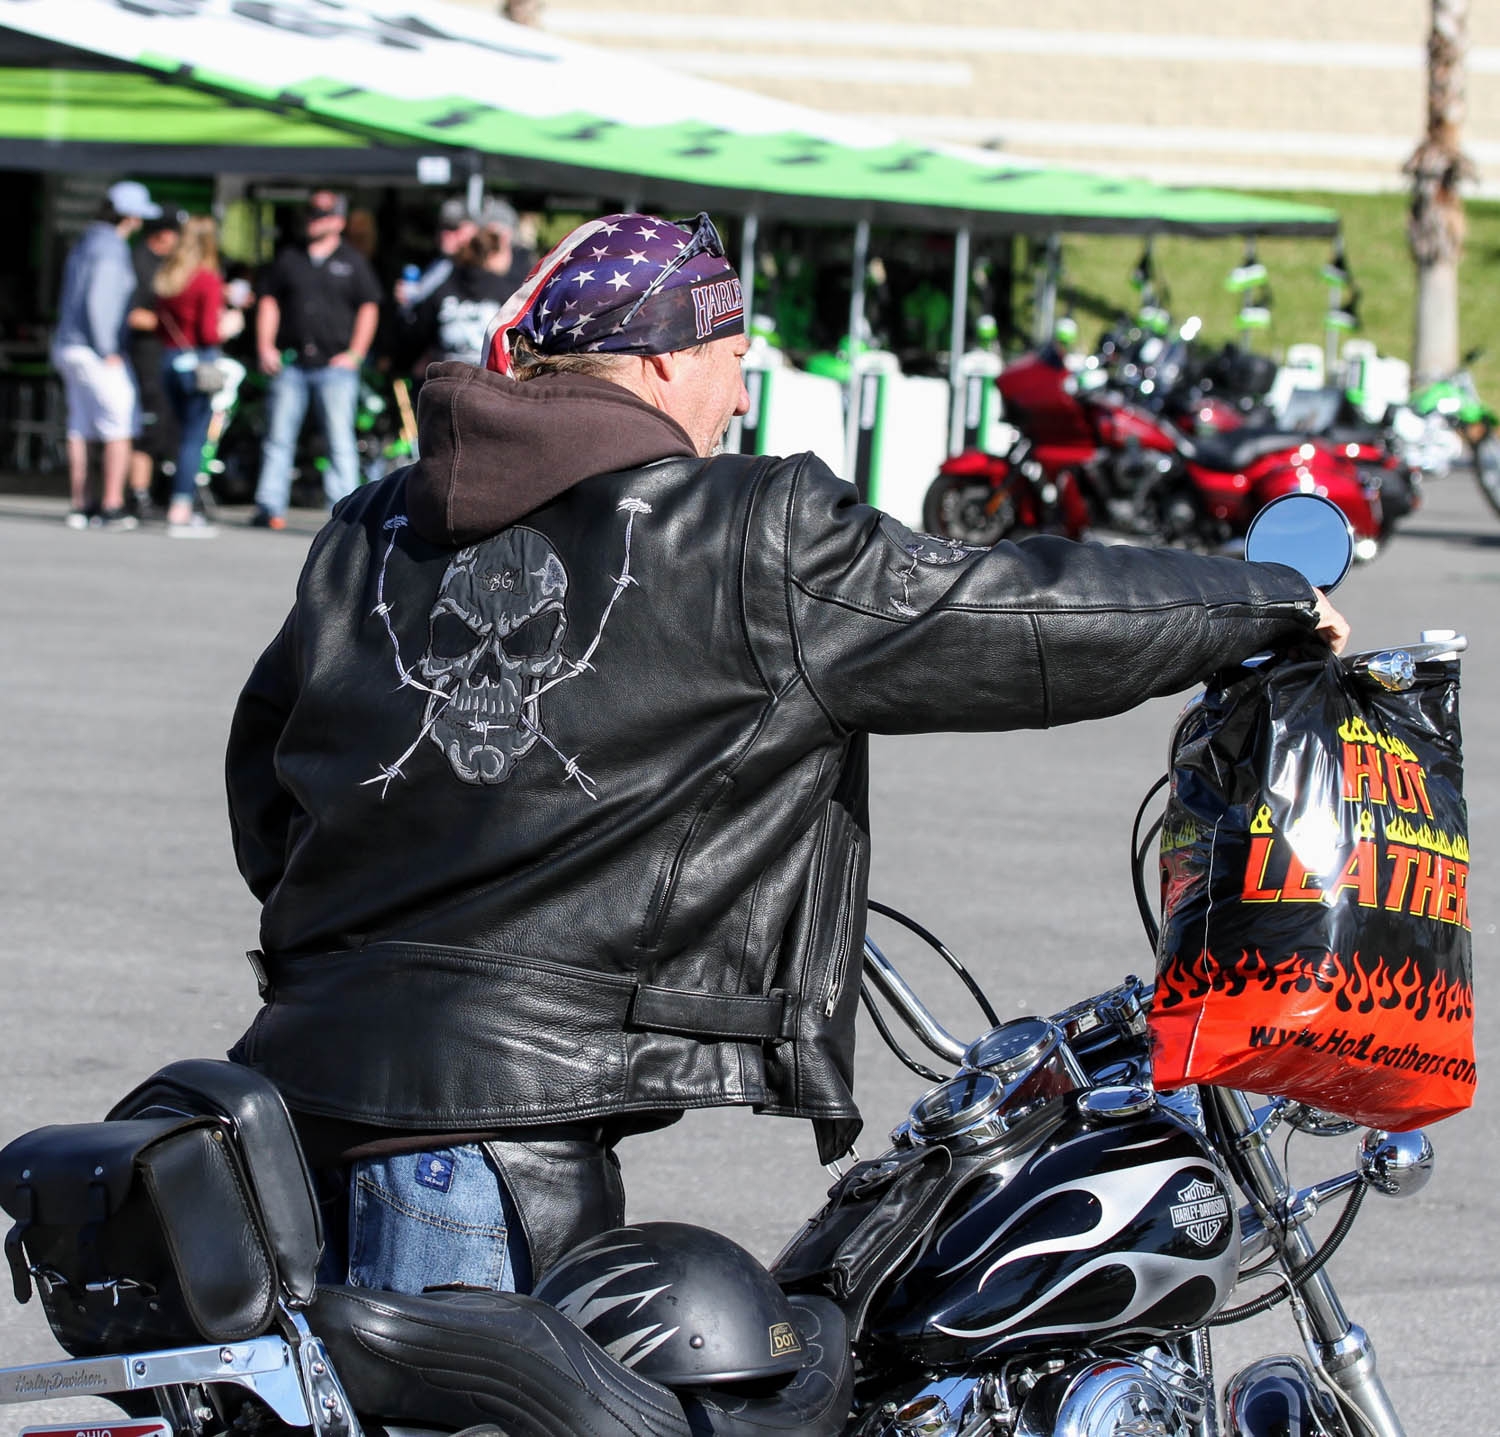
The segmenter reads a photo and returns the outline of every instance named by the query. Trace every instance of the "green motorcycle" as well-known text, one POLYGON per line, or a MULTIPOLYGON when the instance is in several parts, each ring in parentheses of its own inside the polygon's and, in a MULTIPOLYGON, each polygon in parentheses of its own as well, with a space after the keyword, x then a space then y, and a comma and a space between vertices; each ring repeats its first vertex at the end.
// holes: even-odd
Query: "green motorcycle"
POLYGON ((1441 416, 1462 439, 1469 452, 1480 488, 1491 507, 1500 515, 1500 438, 1496 434, 1500 415, 1478 396, 1469 368, 1484 351, 1475 348, 1464 356, 1462 367, 1450 375, 1425 386, 1412 394, 1408 402, 1409 409, 1418 417, 1441 416))

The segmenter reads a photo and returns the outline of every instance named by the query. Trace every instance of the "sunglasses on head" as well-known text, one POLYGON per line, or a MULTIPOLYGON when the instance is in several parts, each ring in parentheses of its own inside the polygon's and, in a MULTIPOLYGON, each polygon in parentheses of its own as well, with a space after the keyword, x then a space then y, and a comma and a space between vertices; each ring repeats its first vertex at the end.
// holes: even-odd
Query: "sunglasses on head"
POLYGON ((624 329, 632 322, 646 301, 659 291, 666 280, 694 259, 705 254, 721 258, 726 257, 726 251, 719 233, 706 212, 699 212, 695 219, 672 221, 680 229, 693 229, 692 236, 677 253, 646 286, 620 321, 617 328, 624 329))

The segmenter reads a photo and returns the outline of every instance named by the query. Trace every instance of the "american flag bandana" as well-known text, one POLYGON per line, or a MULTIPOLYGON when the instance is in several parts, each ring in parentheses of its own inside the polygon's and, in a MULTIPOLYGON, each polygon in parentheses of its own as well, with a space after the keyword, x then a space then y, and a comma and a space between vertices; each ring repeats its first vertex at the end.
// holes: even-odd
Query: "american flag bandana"
POLYGON ((538 262, 492 322, 485 342, 486 368, 509 374, 512 337, 518 333, 540 354, 594 353, 661 354, 744 332, 744 304, 739 278, 724 254, 722 243, 706 213, 686 226, 643 214, 612 214, 580 225, 538 262))

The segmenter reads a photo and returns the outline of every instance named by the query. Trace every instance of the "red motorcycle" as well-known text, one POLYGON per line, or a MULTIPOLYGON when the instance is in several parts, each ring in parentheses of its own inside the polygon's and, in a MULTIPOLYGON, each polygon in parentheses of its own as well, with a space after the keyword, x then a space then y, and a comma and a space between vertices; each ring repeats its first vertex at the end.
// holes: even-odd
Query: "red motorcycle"
MULTIPOLYGON (((1343 389, 1332 387, 1295 391, 1290 402, 1276 418, 1275 427, 1288 434, 1304 434, 1353 462, 1366 488, 1377 485, 1380 493, 1381 540, 1421 503, 1421 474, 1402 457, 1388 429, 1370 424, 1350 403, 1343 389)), ((1161 405, 1164 413, 1178 428, 1198 442, 1211 435, 1248 433, 1252 427, 1272 428, 1272 416, 1250 396, 1219 388, 1216 378, 1200 378, 1178 385, 1161 405)))
POLYGON ((1244 533, 1254 515, 1272 498, 1307 491, 1328 497, 1347 514, 1365 557, 1373 555, 1382 527, 1379 483, 1364 476, 1347 456, 1305 434, 1249 429, 1191 440, 1152 404, 1171 388, 1170 376, 1161 370, 1132 388, 1117 382, 1101 367, 1070 374, 1057 350, 1051 347, 1019 358, 996 379, 1008 420, 1021 436, 1005 455, 966 450, 944 462, 923 503, 926 530, 970 544, 989 545, 1015 531, 1052 531, 1077 539, 1098 526, 1164 542, 1218 545, 1244 533))

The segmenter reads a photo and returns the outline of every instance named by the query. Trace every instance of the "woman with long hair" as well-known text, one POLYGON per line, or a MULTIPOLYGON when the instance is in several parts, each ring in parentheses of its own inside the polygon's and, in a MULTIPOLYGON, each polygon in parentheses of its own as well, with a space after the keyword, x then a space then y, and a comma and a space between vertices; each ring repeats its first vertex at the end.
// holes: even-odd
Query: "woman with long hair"
POLYGON ((188 218, 177 248, 162 264, 153 282, 163 347, 163 383, 179 424, 181 437, 172 496, 167 515, 167 534, 172 537, 206 537, 217 532, 195 508, 198 477, 211 418, 213 362, 218 359, 219 319, 225 299, 219 267, 217 222, 209 215, 188 218))

